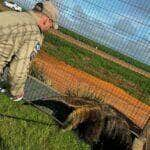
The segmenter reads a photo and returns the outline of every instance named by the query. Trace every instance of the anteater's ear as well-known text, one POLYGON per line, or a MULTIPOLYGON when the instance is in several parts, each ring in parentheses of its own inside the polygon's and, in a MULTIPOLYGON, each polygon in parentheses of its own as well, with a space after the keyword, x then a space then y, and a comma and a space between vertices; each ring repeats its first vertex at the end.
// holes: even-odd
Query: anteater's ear
POLYGON ((43 3, 37 3, 33 9, 34 10, 40 12, 44 11, 43 10, 43 3))

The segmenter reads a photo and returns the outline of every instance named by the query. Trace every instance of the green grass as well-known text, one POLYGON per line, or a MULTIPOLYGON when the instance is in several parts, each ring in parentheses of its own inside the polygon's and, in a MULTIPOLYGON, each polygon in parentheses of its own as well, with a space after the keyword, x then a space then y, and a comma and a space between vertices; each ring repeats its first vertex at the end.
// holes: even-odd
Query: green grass
POLYGON ((78 34, 74 32, 69 30, 62 27, 60 27, 59 30, 63 33, 69 35, 74 38, 80 41, 93 47, 97 47, 99 51, 100 50, 103 51, 122 60, 135 66, 144 70, 148 72, 150 72, 150 66, 146 64, 140 62, 130 57, 120 53, 112 49, 100 44, 93 41, 87 38, 83 37, 83 36, 78 34))
POLYGON ((18 118, 22 118, 20 119, 16 119, 6 118, 0 117, 0 150, 71 150, 81 150, 79 149, 90 150, 89 145, 86 144, 78 139, 73 133, 74 132, 62 132, 62 131, 56 124, 52 119, 52 118, 41 112, 31 106, 23 105, 22 102, 13 102, 8 99, 9 98, 1 94, 0 95, 0 113, 6 114, 8 115, 15 116, 18 118), (28 121, 25 119, 31 120, 33 121, 28 121), (43 124, 39 123, 42 122, 43 124), (36 122, 31 122, 34 121, 36 122), (3 144, 3 149, 2 147, 3 144))
POLYGON ((77 47, 68 42, 61 39, 55 36, 46 33, 45 42, 43 45, 43 49, 50 55, 52 55, 56 57, 60 60, 62 60, 73 66, 90 74, 97 77, 109 82, 110 82, 126 91, 130 94, 144 102, 148 104, 149 104, 149 100, 150 84, 150 79, 147 78, 141 75, 121 66, 117 64, 102 58, 88 51, 77 47))

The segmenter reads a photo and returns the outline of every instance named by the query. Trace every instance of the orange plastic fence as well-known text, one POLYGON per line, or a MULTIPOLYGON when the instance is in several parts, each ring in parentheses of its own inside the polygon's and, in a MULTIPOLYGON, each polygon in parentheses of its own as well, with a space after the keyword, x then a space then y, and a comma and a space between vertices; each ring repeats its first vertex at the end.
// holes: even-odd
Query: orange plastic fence
POLYGON ((105 102, 111 105, 125 115, 134 123, 139 127, 143 129, 150 117, 150 107, 141 102, 137 99, 131 96, 121 89, 117 87, 112 84, 90 75, 84 72, 70 66, 61 61, 59 61, 56 59, 52 57, 47 56, 45 53, 41 53, 41 55, 35 61, 38 67, 44 71, 42 72, 46 75, 47 81, 47 82, 53 86, 54 88, 63 93, 67 91, 68 90, 75 90, 80 89, 81 92, 87 91, 91 93, 93 93, 98 97, 102 98, 105 102))

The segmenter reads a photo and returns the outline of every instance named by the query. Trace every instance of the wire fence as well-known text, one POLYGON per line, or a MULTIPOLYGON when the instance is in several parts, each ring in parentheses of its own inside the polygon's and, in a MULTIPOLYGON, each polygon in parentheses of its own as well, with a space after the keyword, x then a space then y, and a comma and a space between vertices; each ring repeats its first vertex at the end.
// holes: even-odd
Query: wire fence
MULTIPOLYGON (((125 68, 121 67, 114 63, 108 60, 101 58, 95 54, 86 50, 75 46, 71 43, 68 42, 48 33, 49 34, 45 34, 45 41, 42 49, 48 54, 46 55, 54 56, 58 59, 63 61, 70 65, 90 74, 93 78, 86 77, 84 82, 81 74, 80 79, 79 76, 72 75, 71 70, 64 70, 62 65, 62 68, 57 70, 55 66, 51 67, 46 64, 47 68, 44 66, 40 68, 41 62, 42 59, 43 62, 47 61, 50 65, 53 59, 50 57, 42 54, 41 56, 42 58, 38 60, 39 62, 39 68, 45 70, 40 70, 40 79, 39 76, 39 72, 37 72, 37 67, 34 71, 34 76, 43 82, 45 82, 45 73, 49 72, 48 73, 48 81, 46 78, 46 84, 51 85, 51 81, 54 82, 55 88, 62 92, 79 87, 82 82, 82 89, 95 92, 96 95, 101 95, 102 99, 107 99, 107 101, 119 109, 120 111, 125 110, 119 106, 126 102, 130 105, 130 99, 134 99, 132 105, 135 106, 136 100, 128 95, 129 94, 134 97, 148 104, 149 104, 149 77, 144 77, 125 68), (100 81, 103 80, 109 82, 116 86, 109 85, 104 87, 101 85, 107 85, 107 83, 100 81), (122 88, 127 94, 121 91, 122 88), (94 80, 99 84, 97 86, 94 80), (101 80, 97 80, 98 77, 101 80), (119 87, 120 89, 116 88, 119 87), (36 75, 38 73, 37 77, 36 75)), ((23 91, 23 85, 27 77, 26 75, 30 62, 34 56, 37 51, 36 51, 39 46, 39 42, 36 41, 37 37, 39 38, 39 30, 34 23, 26 24, 23 19, 19 26, 19 24, 12 27, 8 25, 0 28, 1 30, 0 36, 2 41, 0 47, 1 45, 0 53, 2 57, 2 60, 0 68, 1 73, 3 68, 6 64, 10 64, 10 76, 12 81, 11 86, 11 91, 15 96, 17 89, 21 90, 18 93, 23 91), (16 38, 19 38, 23 36, 25 41, 20 50, 16 51, 15 49, 11 53, 12 42, 16 43, 16 38), (24 48, 29 50, 25 53, 23 53, 24 48), (32 46, 34 50, 33 51, 28 47, 32 46), (7 49, 8 53, 3 51, 3 49, 7 49), (26 41, 26 39, 33 39, 30 41, 26 41), (10 59, 8 56, 10 52, 10 59), (4 44, 5 41, 8 44, 4 44)), ((53 1, 60 9, 60 18, 59 22, 65 27, 64 23, 73 29, 68 19, 62 16, 68 13, 64 13, 66 6, 70 7, 66 10, 71 12, 72 16, 72 23, 77 27, 83 27, 81 32, 86 33, 85 31, 89 31, 91 36, 96 37, 91 31, 92 29, 96 34, 99 31, 95 28, 96 24, 99 27, 96 23, 92 25, 91 30, 84 28, 87 26, 91 25, 90 23, 94 23, 94 20, 89 21, 89 16, 80 5, 85 4, 87 11, 90 7, 91 15, 94 19, 94 14, 104 9, 95 8, 98 6, 103 8, 105 3, 99 6, 100 3, 95 1, 92 2, 84 0, 85 1, 79 1, 77 7, 76 6, 73 1, 68 1, 63 3, 63 5, 61 1, 53 1), (84 21, 90 22, 89 24, 85 23, 84 21)), ((138 21, 146 27, 148 20, 144 19, 143 23, 135 17, 130 21, 138 21)), ((114 18, 109 16, 110 19, 102 19, 107 23, 108 26, 111 23, 107 20, 114 18)), ((144 11, 148 11, 147 5, 142 5, 145 7, 144 11)), ((118 12, 123 10, 124 6, 121 10, 119 8, 120 6, 118 3, 118 12)), ((143 122, 140 122, 138 126, 143 127, 143 122)), ((132 117, 132 110, 127 116, 132 117)), ((149 109, 145 109, 147 107, 143 105, 145 112, 145 110, 149 112, 149 109)), ((130 4, 122 1, 118 1, 124 4, 130 4)), ((115 9, 113 5, 110 12, 115 9)), ((22 17, 27 17, 23 12, 22 17)), ((7 25, 7 20, 2 23, 7 25)), ((146 123, 147 117, 144 121, 144 125, 146 123)), ((110 5, 108 5, 107 10, 108 12, 110 5)), ((125 46, 118 42, 120 46, 125 46)), ((144 46, 149 46, 145 42, 144 46)), ((139 8, 135 4, 134 7, 139 8)), ((95 18, 96 19, 98 24, 98 18, 95 18)), ((136 121, 137 118, 133 117, 136 121)), ((121 15, 124 16, 125 13, 121 15)), ((136 106, 138 110, 139 107, 136 106)), ((110 15, 109 13, 106 15, 110 15)), ((126 113, 128 114, 128 110, 126 113)), ((29 90, 30 92, 30 85, 29 90)))
POLYGON ((87 0, 79 0, 75 1, 71 0, 66 1, 58 0, 52 0, 56 4, 60 11, 60 15, 59 24, 64 27, 86 37, 95 41, 101 44, 109 47, 116 51, 131 57, 146 64, 150 65, 150 39, 149 30, 150 30, 149 26, 150 2, 145 0, 144 1, 130 0, 132 1, 116 0, 103 0, 99 1, 95 0, 91 1, 87 0))
MULTIPOLYGON (((67 0, 51 0, 58 8, 60 13, 59 24, 64 27, 99 43, 113 49, 113 50, 121 53, 131 57, 137 60, 146 64, 150 65, 150 37, 149 33, 150 27, 149 17, 150 11, 150 2, 146 0, 142 1, 134 0, 129 1, 119 0, 103 0, 99 1, 95 0, 92 1, 88 0, 79 0, 75 1, 71 0, 65 1, 67 0)), ((18 0, 14 0, 14 2, 21 6, 26 10, 34 8, 35 3, 42 2, 45 0, 26 0, 22 1, 18 0)))
MULTIPOLYGON (((31 61, 32 52, 33 50, 29 49, 29 44, 33 48, 38 48, 39 44, 36 39, 39 34, 39 30, 35 24, 24 24, 11 28, 10 26, 0 27, 0 52, 1 59, 0 60, 0 73, 3 73, 3 69, 8 65, 8 72, 4 76, 5 81, 7 82, 7 76, 9 73, 11 86, 11 92, 19 87, 16 88, 18 82, 26 81, 26 85, 25 83, 19 83, 22 87, 25 84, 25 99, 28 100, 49 99, 51 97, 56 97, 60 94, 65 94, 68 90, 78 92, 79 95, 90 94, 100 99, 100 101, 107 103, 112 106, 127 117, 133 124, 134 128, 139 129, 143 129, 149 120, 150 116, 150 107, 140 101, 142 101, 149 104, 150 97, 149 93, 150 89, 149 78, 141 75, 102 58, 88 51, 49 33, 45 35, 45 41, 43 44, 42 51, 31 66, 28 78, 26 73, 30 63, 27 65, 27 60, 31 61), (23 45, 20 44, 21 49, 14 50, 18 45, 13 46, 14 51, 10 58, 8 58, 10 52, 11 55, 12 42, 16 43, 16 38, 18 38, 22 37, 23 45), (30 42, 29 39, 33 39, 30 42)), ((78 34, 82 35, 99 43, 107 46, 113 49, 136 59, 146 64, 150 64, 149 39, 149 20, 148 16, 149 10, 149 4, 147 1, 143 2, 134 0, 130 1, 116 0, 109 1, 104 0, 100 1, 76 0, 78 1, 66 0, 67 1, 57 0, 54 1, 60 11, 59 25, 75 32, 75 36, 78 37, 78 34)), ((4 21, 3 24, 6 25, 10 21, 4 21)), ((31 7, 31 2, 27 4, 31 7)))
MULTIPOLYGON (((80 96, 85 95, 92 95, 102 101, 111 105, 133 121, 138 127, 143 128, 149 119, 149 114, 150 110, 149 107, 142 103, 138 100, 125 92, 122 90, 107 82, 101 80, 95 77, 76 69, 61 62, 52 58, 49 58, 49 61, 47 56, 43 53, 36 60, 34 64, 34 66, 36 69, 36 76, 41 82, 44 78, 44 82, 52 87, 58 91, 63 94, 67 93, 67 91, 72 91, 76 93, 80 96), (41 75, 40 71, 44 75, 42 79, 41 81, 41 75), (45 61, 40 61, 43 60, 45 61)), ((31 72, 32 76, 35 76, 35 73, 31 72)))

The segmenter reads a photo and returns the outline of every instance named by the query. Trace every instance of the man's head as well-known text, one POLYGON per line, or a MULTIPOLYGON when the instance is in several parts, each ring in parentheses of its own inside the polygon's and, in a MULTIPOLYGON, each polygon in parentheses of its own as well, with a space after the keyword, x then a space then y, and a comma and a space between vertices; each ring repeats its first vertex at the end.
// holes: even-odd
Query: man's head
POLYGON ((51 28, 58 29, 58 23, 57 25, 58 19, 58 11, 54 5, 48 1, 43 2, 45 3, 40 3, 36 4, 35 8, 34 9, 34 10, 36 13, 38 17, 37 24, 38 22, 38 26, 42 29, 41 30, 45 32, 46 31, 51 28))

